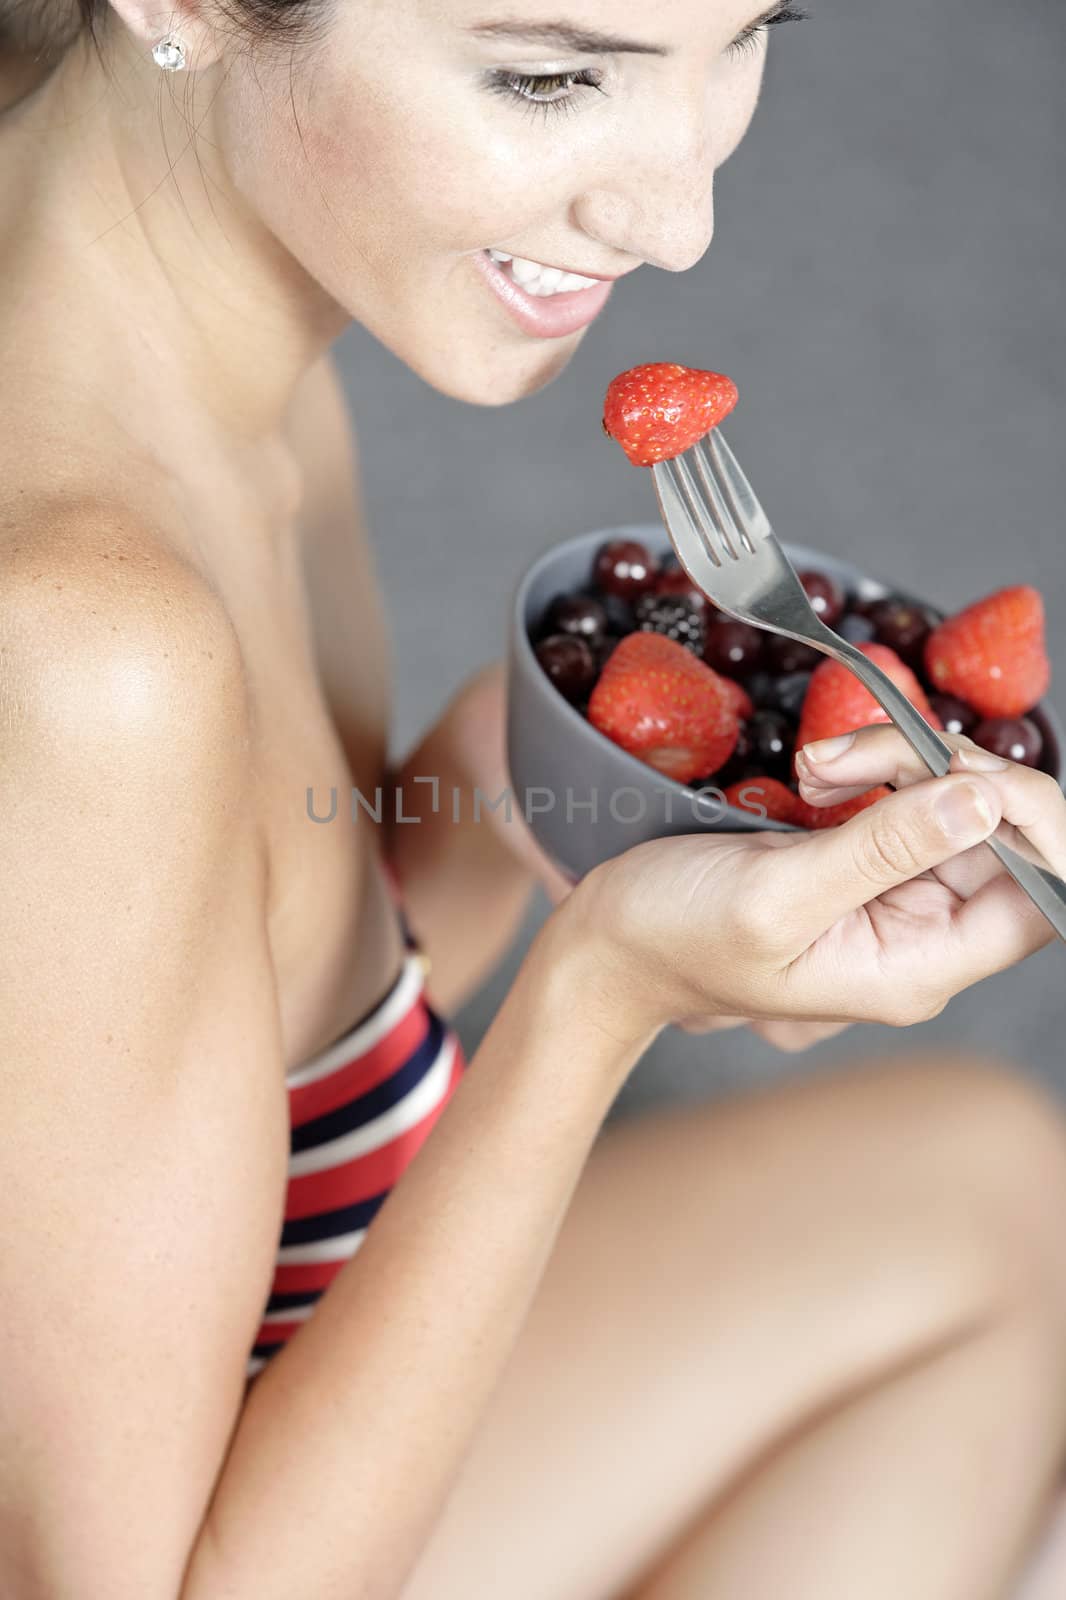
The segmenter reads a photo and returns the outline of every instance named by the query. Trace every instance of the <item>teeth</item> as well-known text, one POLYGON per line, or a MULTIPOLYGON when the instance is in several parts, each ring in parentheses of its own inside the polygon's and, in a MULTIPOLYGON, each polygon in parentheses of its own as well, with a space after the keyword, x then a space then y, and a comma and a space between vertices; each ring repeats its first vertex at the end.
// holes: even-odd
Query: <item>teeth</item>
POLYGON ((492 260, 502 265, 510 262, 510 274, 515 282, 526 292, 535 297, 546 297, 562 292, 570 292, 591 287, 600 280, 561 270, 526 258, 511 255, 491 247, 487 252, 492 260))

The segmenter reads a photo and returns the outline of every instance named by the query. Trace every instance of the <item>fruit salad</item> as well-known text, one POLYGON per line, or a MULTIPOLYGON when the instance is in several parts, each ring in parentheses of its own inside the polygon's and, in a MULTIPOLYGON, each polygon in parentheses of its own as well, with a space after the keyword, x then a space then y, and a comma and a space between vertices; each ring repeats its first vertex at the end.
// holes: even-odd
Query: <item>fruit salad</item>
MULTIPOLYGON (((804 828, 834 827, 888 791, 881 787, 836 807, 809 807, 798 794, 793 757, 802 744, 891 719, 850 671, 808 646, 732 620, 695 587, 669 547, 658 551, 630 538, 614 538, 597 548, 585 585, 552 598, 531 632, 535 658, 558 692, 600 732, 666 777, 694 789, 712 786, 741 808, 804 828)), ((966 735, 996 754, 1026 765, 1040 766, 1044 740, 1030 713, 1050 683, 1041 595, 1028 585, 1002 589, 948 617, 896 595, 873 599, 847 593, 829 573, 805 569, 799 575, 813 606, 826 623, 884 669, 935 728, 966 735)))
MULTIPOLYGON (((586 588, 554 598, 534 635, 536 658, 556 687, 600 732, 668 777, 695 788, 713 786, 732 804, 806 829, 835 826, 890 791, 882 786, 836 807, 809 807, 798 794, 794 753, 805 744, 892 719, 852 673, 811 647, 731 619, 695 587, 671 550, 657 555, 635 540, 615 539, 600 546, 586 588)), ((848 593, 827 573, 806 570, 798 575, 820 620, 877 663, 937 730, 966 735, 993 753, 1030 766, 1040 766, 1044 739, 1029 715, 1050 684, 1041 594, 1025 584, 997 591, 946 620, 932 608, 890 596, 870 601, 848 593)), ((679 455, 721 422, 737 404, 738 388, 726 375, 666 362, 629 368, 612 380, 606 393, 602 425, 635 465, 648 467, 679 455)))

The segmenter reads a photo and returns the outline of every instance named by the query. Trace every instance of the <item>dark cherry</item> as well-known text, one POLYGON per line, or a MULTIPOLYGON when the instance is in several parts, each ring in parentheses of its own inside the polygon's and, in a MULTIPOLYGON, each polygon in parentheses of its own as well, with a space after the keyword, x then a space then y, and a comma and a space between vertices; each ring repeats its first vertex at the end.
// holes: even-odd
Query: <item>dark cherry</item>
POLYGON ((592 578, 597 587, 607 593, 630 599, 654 587, 659 573, 658 562, 643 543, 631 540, 618 539, 605 542, 597 551, 594 559, 592 578))
POLYGON ((767 635, 765 650, 765 664, 780 676, 813 670, 822 658, 819 652, 812 647, 780 635, 767 635))
POLYGON ((757 710, 747 723, 746 728, 754 756, 765 763, 763 770, 769 776, 780 776, 790 763, 795 741, 795 726, 790 719, 779 712, 768 710, 757 710))
POLYGON ((598 675, 598 666, 592 649, 586 640, 567 634, 554 634, 544 639, 535 646, 534 652, 541 666, 560 693, 571 702, 578 702, 588 695, 598 675))
POLYGON ((597 599, 581 593, 564 593, 556 596, 546 610, 542 625, 542 637, 557 633, 568 634, 584 638, 591 643, 605 634, 608 626, 607 613, 603 604, 597 599))
POLYGON ((618 636, 608 634, 599 639, 590 642, 594 657, 597 675, 602 671, 604 666, 619 642, 618 636))
POLYGON ((922 668, 925 642, 932 630, 938 625, 939 616, 932 608, 893 599, 884 601, 870 610, 868 614, 876 629, 875 637, 878 642, 894 650, 906 664, 917 670, 922 668))
POLYGON ((712 621, 708 629, 703 660, 715 670, 741 681, 761 664, 765 640, 768 635, 748 624, 724 616, 712 621))
POLYGON ((708 601, 706 595, 694 585, 686 572, 679 564, 669 570, 660 573, 655 585, 655 593, 662 595, 689 599, 702 611, 708 609, 708 601))
POLYGON ((874 609, 893 597, 887 591, 866 593, 861 592, 849 593, 846 598, 846 610, 861 616, 869 616, 874 609))
POLYGON ((846 598, 844 589, 833 577, 820 571, 806 570, 798 574, 814 610, 821 620, 829 627, 835 627, 845 608, 846 598))
POLYGON ((772 694, 766 702, 767 707, 773 710, 785 713, 787 716, 799 720, 811 677, 811 673, 806 671, 787 674, 775 680, 772 694))
POLYGON ((978 713, 965 702, 956 697, 944 694, 934 694, 929 697, 930 707, 940 719, 946 732, 953 734, 971 736, 980 719, 978 713))
POLYGON ((875 637, 876 630, 874 622, 868 617, 853 611, 845 613, 836 625, 836 631, 845 639, 855 645, 872 642, 875 637))
POLYGON ((1015 719, 988 719, 980 722, 975 728, 972 735, 974 742, 990 752, 1007 760, 1032 767, 1037 765, 1043 750, 1043 737, 1035 723, 1026 716, 1015 719))

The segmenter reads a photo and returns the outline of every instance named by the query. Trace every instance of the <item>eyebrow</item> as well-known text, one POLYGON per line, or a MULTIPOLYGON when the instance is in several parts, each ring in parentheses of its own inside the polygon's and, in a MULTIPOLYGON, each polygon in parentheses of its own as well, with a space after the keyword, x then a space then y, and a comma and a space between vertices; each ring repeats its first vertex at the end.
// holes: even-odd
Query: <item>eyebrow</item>
POLYGON ((476 24, 469 31, 478 36, 488 38, 512 38, 534 43, 552 43, 579 54, 612 54, 631 53, 666 57, 671 52, 664 47, 586 29, 578 25, 562 21, 537 24, 524 20, 501 20, 476 24))
MULTIPOLYGON (((475 24, 468 30, 478 37, 519 39, 526 42, 555 44, 579 54, 606 55, 628 53, 664 57, 672 53, 669 48, 587 29, 579 25, 562 20, 537 24, 524 19, 503 19, 475 24)), ((783 9, 783 0, 777 0, 748 25, 752 29, 758 28, 783 9)))

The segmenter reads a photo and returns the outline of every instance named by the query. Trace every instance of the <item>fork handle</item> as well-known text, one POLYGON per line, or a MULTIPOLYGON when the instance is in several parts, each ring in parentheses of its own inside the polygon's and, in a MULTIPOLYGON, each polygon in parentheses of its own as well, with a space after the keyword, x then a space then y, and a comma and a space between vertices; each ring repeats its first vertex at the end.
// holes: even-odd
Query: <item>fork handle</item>
MULTIPOLYGON (((944 776, 949 770, 953 752, 882 669, 847 641, 822 624, 818 637, 808 640, 853 671, 883 707, 918 756, 934 776, 944 776)), ((998 830, 985 841, 1010 875, 1043 913, 1061 939, 1066 940, 1066 884, 1050 869, 1041 853, 1023 833, 1034 855, 1042 865, 1034 864, 998 837, 998 830)))

